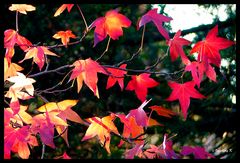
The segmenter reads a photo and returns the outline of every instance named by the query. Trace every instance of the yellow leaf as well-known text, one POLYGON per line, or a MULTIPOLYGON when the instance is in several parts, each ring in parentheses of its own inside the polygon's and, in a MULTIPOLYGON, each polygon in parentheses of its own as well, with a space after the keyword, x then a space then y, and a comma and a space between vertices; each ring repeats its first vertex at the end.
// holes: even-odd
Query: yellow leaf
POLYGON ((36 7, 32 6, 33 5, 21 4, 12 4, 9 8, 9 10, 13 11, 17 11, 23 14, 27 14, 28 11, 32 11, 36 10, 36 7))

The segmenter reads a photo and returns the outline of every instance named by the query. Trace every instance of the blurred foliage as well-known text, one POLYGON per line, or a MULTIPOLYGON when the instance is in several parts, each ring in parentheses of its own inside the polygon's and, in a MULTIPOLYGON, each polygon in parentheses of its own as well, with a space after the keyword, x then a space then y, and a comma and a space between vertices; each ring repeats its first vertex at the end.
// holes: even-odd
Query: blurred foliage
MULTIPOLYGON (((191 99, 191 103, 188 113, 188 117, 186 121, 183 120, 179 106, 179 102, 175 101, 170 103, 165 101, 171 91, 167 84, 167 79, 157 75, 150 75, 161 84, 155 89, 149 89, 148 99, 153 98, 148 106, 155 105, 160 105, 170 108, 180 115, 170 119, 159 117, 153 113, 152 117, 156 119, 165 126, 161 127, 154 127, 147 130, 149 141, 158 145, 162 143, 164 133, 171 135, 178 134, 173 139, 175 149, 179 151, 182 145, 199 145, 204 147, 218 158, 236 158, 236 102, 233 103, 234 95, 236 98, 236 51, 234 46, 221 52, 222 59, 227 61, 227 66, 215 69, 217 73, 217 83, 212 82, 208 79, 204 79, 199 90, 202 94, 206 95, 208 99, 200 100, 191 99)), ((110 89, 106 90, 107 76, 99 74, 99 80, 98 84, 100 95, 100 100, 84 85, 79 94, 77 92, 76 84, 69 90, 63 93, 57 94, 44 94, 43 96, 50 101, 60 101, 66 99, 79 99, 79 103, 73 108, 82 118, 86 118, 94 116, 102 117, 107 115, 111 112, 122 112, 127 114, 130 109, 137 108, 141 103, 137 98, 134 92, 130 91, 125 91, 121 92, 120 87, 117 85, 110 89)), ((76 6, 73 7, 71 12, 64 11, 61 15, 55 18, 53 16, 60 4, 51 3, 35 5, 37 9, 35 12, 30 12, 26 15, 19 14, 19 26, 20 34, 24 36, 35 44, 53 45, 61 43, 51 37, 58 31, 70 29, 80 38, 85 28, 83 21, 76 6)), ((100 61, 101 64, 105 64, 112 65, 130 57, 139 48, 142 34, 142 28, 137 31, 136 26, 138 19, 151 8, 151 4, 110 4, 99 5, 80 4, 81 8, 89 26, 96 18, 104 15, 108 10, 118 8, 119 12, 127 16, 132 22, 131 28, 123 29, 124 35, 115 41, 111 41, 109 50, 100 61), (129 40, 132 41, 128 44, 124 43, 129 40)), ((70 147, 67 146, 62 138, 55 139, 56 151, 46 147, 46 158, 51 158, 61 155, 65 150, 73 158, 120 158, 124 152, 124 148, 118 148, 119 138, 112 135, 111 147, 112 154, 108 155, 104 148, 102 148, 96 139, 92 139, 82 142, 81 140, 87 128, 84 126, 70 122, 69 131, 69 141, 70 147)), ((93 49, 93 29, 87 36, 83 42, 77 45, 52 49, 62 57, 47 57, 50 61, 49 69, 53 69, 68 64, 72 64, 75 60, 88 58, 97 59, 106 48, 107 39, 101 42, 93 49)), ((151 37, 151 35, 158 32, 156 27, 151 23, 146 25, 146 28, 144 48, 139 57, 129 64, 126 68, 137 69, 143 69, 147 66, 154 64, 159 56, 163 56, 166 52, 167 46, 165 41, 161 41, 155 42, 151 37)), ((56 85, 69 71, 70 69, 60 74, 52 73, 47 75, 36 77, 37 82, 33 84, 36 89, 42 90, 56 85)), ((169 56, 156 67, 156 71, 169 72, 180 70, 183 66, 180 59, 172 63, 169 56)), ((219 29, 219 35, 231 40, 235 40, 236 28, 234 23, 233 25, 223 29, 219 29)), ((8 29, 15 29, 15 13, 7 11, 4 18, 8 29)), ((22 102, 30 107, 30 112, 42 105, 43 101, 39 98, 22 102)), ((29 73, 32 67, 31 59, 19 64, 25 68, 24 73, 29 73)), ((193 44, 198 41, 204 39, 208 31, 199 31, 194 39, 193 44)), ((32 150, 31 158, 40 158, 41 146, 32 150)), ((20 51, 16 51, 14 58, 16 62, 24 58, 24 53, 20 51)), ((232 9, 232 5, 228 5, 227 12, 230 18, 235 19, 236 15, 232 9)), ((219 8, 217 4, 199 5, 208 9, 211 13, 211 8, 219 8)), ((63 89, 71 86, 71 83, 67 83, 68 78, 58 89, 63 89)), ((193 56, 189 56, 190 46, 184 48, 187 55, 193 60, 193 56)), ((34 63, 31 74, 38 72, 38 68, 34 63)), ((188 81, 191 80, 191 75, 187 72, 184 80, 188 81)), ((160 5, 161 8, 160 13, 167 15, 164 11, 165 5, 160 5)), ((126 85, 130 79, 128 76, 124 81, 126 85)), ((119 132, 122 133, 122 126, 119 124, 119 132)), ((145 107, 145 111, 149 112, 149 108, 145 107)), ((168 24, 167 29, 171 28, 168 24)), ((9 5, 4 6, 7 9, 9 5)))

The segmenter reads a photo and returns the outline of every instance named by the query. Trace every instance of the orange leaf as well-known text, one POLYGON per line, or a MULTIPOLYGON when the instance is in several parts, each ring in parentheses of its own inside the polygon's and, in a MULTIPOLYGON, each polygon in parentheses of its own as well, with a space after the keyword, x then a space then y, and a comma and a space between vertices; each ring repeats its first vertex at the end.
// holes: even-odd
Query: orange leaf
POLYGON ((83 121, 78 114, 71 109, 71 107, 75 106, 77 104, 78 100, 65 100, 57 103, 53 102, 51 102, 46 104, 37 109, 38 111, 43 112, 48 112, 51 123, 53 123, 56 127, 57 132, 58 132, 65 141, 69 147, 68 138, 68 129, 65 128, 67 127, 66 124, 67 120, 69 120, 78 123, 83 123, 83 121))
POLYGON ((94 31, 94 45, 95 47, 97 43, 105 39, 107 36, 108 35, 114 40, 118 39, 119 37, 123 35, 123 32, 122 27, 128 27, 131 25, 131 21, 125 16, 121 14, 119 14, 117 10, 111 10, 106 13, 105 17, 101 17, 97 19, 90 25, 89 29, 96 27, 94 31))
POLYGON ((111 115, 107 116, 102 118, 96 117, 86 119, 91 123, 87 130, 85 135, 82 140, 83 141, 87 140, 96 136, 98 136, 98 138, 101 144, 104 145, 104 146, 108 153, 111 153, 109 148, 111 137, 110 133, 113 132, 116 134, 120 134, 119 133, 116 127, 113 122, 113 120, 115 116, 111 115))
POLYGON ((73 63, 73 64, 75 67, 72 71, 72 73, 70 79, 71 80, 77 78, 77 91, 80 92, 83 82, 84 81, 87 86, 95 93, 93 94, 99 98, 99 94, 97 85, 98 79, 97 75, 98 71, 100 73, 107 74, 107 73, 97 62, 92 60, 92 59, 89 58, 85 60, 79 60, 73 63))
POLYGON ((58 56, 58 55, 48 50, 47 47, 41 46, 37 46, 39 47, 31 47, 25 51, 27 51, 27 52, 23 60, 22 60, 18 63, 22 63, 24 60, 33 58, 33 60, 38 66, 40 70, 41 72, 41 70, 44 65, 45 59, 45 55, 58 56))
POLYGON ((14 63, 8 63, 6 58, 4 56, 4 81, 9 77, 16 76, 18 71, 22 71, 23 69, 22 67, 14 63))
POLYGON ((153 105, 155 106, 150 106, 149 108, 155 111, 156 111, 157 114, 161 116, 168 117, 166 118, 170 118, 175 115, 176 115, 176 113, 172 111, 161 106, 159 106, 153 105))
POLYGON ((34 6, 25 4, 12 4, 9 8, 9 10, 13 11, 17 11, 23 14, 27 14, 27 12, 36 10, 36 8, 34 6))
POLYGON ((63 45, 67 46, 68 42, 69 44, 70 38, 76 38, 76 37, 72 32, 71 30, 67 30, 65 31, 61 31, 57 32, 54 36, 53 34, 53 38, 57 39, 61 39, 61 41, 63 44, 63 45))
POLYGON ((55 13, 54 16, 55 17, 59 16, 65 9, 69 10, 67 11, 70 12, 72 8, 74 5, 75 4, 64 4, 60 6, 55 13))

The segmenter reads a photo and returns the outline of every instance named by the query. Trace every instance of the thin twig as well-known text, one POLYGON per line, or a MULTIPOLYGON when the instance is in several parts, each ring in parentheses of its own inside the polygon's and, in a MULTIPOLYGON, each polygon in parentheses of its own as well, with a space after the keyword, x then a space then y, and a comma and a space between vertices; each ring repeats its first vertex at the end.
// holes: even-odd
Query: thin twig
POLYGON ((16 32, 19 32, 18 19, 18 11, 16 11, 16 32))
POLYGON ((45 149, 46 146, 43 142, 42 145, 42 152, 41 159, 44 159, 45 149))
POLYGON ((105 51, 102 53, 100 57, 95 60, 96 61, 97 61, 103 57, 104 55, 108 50, 111 38, 109 37, 105 51))
POLYGON ((48 72, 47 71, 49 67, 49 62, 50 62, 47 57, 47 55, 45 55, 46 64, 46 68, 45 68, 44 72, 48 72))
POLYGON ((41 72, 27 76, 30 78, 40 76, 45 74, 52 73, 62 70, 65 70, 63 69, 74 67, 71 65, 66 65, 59 67, 55 69, 41 72))
POLYGON ((52 138, 55 139, 61 136, 62 135, 66 132, 68 127, 67 127, 62 131, 63 132, 58 135, 52 138))
POLYGON ((141 43, 139 48, 138 51, 133 54, 132 57, 126 60, 124 60, 114 65, 119 66, 122 64, 127 63, 131 61, 138 56, 141 51, 142 51, 143 47, 144 36, 145 30, 145 24, 143 30, 143 31, 141 39, 141 43))
POLYGON ((77 4, 78 9, 81 15, 84 22, 86 29, 86 33, 88 30, 88 26, 85 18, 79 5, 77 4))
POLYGON ((164 56, 160 57, 158 57, 157 61, 151 66, 150 66, 144 70, 149 70, 154 68, 166 58, 168 54, 169 48, 168 46, 166 54, 164 56))
POLYGON ((130 72, 141 73, 142 73, 157 74, 161 76, 164 76, 175 75, 183 71, 185 70, 183 69, 182 69, 178 71, 176 71, 172 73, 157 72, 155 71, 142 70, 128 69, 124 68, 116 67, 112 65, 101 65, 108 68, 112 68, 126 71, 130 72))

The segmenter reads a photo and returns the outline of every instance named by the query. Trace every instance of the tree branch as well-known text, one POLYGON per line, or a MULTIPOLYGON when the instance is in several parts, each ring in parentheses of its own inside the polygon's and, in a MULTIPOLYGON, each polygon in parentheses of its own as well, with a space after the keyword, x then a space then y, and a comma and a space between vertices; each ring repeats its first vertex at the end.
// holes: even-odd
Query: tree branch
POLYGON ((62 70, 73 67, 72 65, 66 65, 62 66, 58 68, 51 70, 45 71, 30 75, 27 77, 31 78, 39 76, 46 74, 52 73, 62 70))

